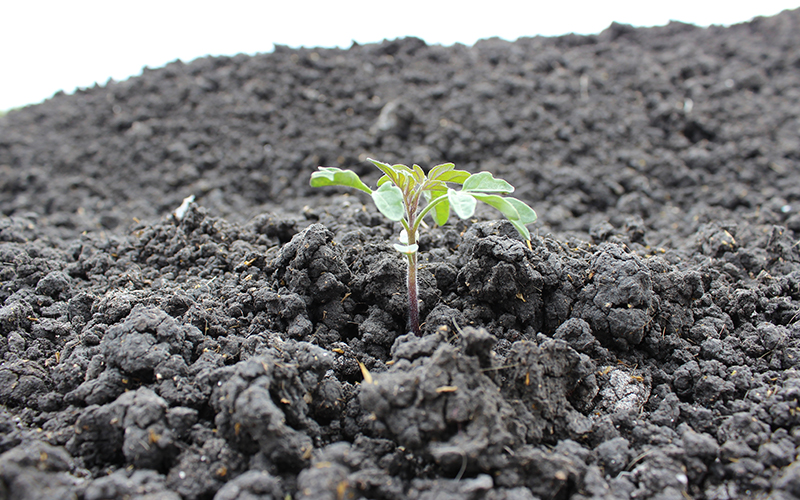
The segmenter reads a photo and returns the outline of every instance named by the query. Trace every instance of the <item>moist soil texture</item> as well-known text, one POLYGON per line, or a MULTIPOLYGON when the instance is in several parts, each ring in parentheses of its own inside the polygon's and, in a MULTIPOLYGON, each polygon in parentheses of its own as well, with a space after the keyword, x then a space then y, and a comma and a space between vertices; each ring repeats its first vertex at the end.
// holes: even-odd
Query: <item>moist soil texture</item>
POLYGON ((678 23, 643 30, 616 23, 598 35, 480 41, 473 46, 431 46, 414 37, 343 49, 277 49, 268 54, 179 61, 122 82, 109 83, 11 112, 0 119, 0 498, 149 499, 671 499, 800 498, 800 36, 800 10, 733 26, 704 28, 678 23), (421 230, 419 284, 422 336, 408 334, 404 258, 392 249, 401 226, 384 219, 364 193, 339 188, 311 189, 308 178, 319 164, 353 169, 374 186, 379 173, 365 158, 430 167, 443 162, 507 179, 539 214, 529 244, 493 208, 481 207, 473 218, 421 230))

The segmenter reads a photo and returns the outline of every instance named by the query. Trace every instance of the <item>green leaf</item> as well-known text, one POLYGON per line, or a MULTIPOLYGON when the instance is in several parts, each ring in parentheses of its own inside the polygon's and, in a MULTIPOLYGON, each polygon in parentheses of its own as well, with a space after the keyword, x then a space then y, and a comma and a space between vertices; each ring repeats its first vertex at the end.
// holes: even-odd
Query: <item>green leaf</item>
POLYGON ((381 213, 389 219, 393 221, 400 221, 405 216, 405 210, 403 200, 403 195, 401 189, 390 183, 385 183, 376 190, 371 193, 376 206, 381 213))
POLYGON ((397 171, 396 174, 397 175, 395 183, 399 188, 404 189, 409 185, 413 178, 413 173, 409 173, 402 171, 397 171))
POLYGON ((369 158, 368 157, 368 161, 372 162, 375 166, 379 168, 390 181, 397 184, 397 174, 395 170, 391 165, 369 158))
POLYGON ((425 174, 421 167, 419 165, 415 164, 414 163, 413 168, 414 174, 413 174, 417 184, 422 184, 426 178, 425 174))
POLYGON ((511 224, 516 228, 518 232, 523 238, 524 239, 528 241, 531 239, 529 230, 520 221, 516 221, 510 220, 511 224))
POLYGON ((350 170, 344 170, 334 167, 324 167, 320 166, 316 172, 312 173, 310 183, 311 187, 339 186, 352 187, 371 194, 372 190, 368 186, 364 184, 356 173, 350 170))
POLYGON ((442 191, 446 192, 447 186, 444 182, 437 180, 429 180, 424 183, 423 188, 424 192, 442 191))
POLYGON ((393 244, 394 249, 399 252, 407 255, 411 255, 417 252, 419 248, 417 244, 409 245, 393 244))
POLYGON ((470 194, 460 191, 456 191, 449 188, 447 193, 449 202, 457 216, 463 219, 469 218, 474 214, 477 203, 477 199, 470 194))
POLYGON ((396 164, 391 167, 392 168, 396 171, 403 171, 407 173, 413 173, 413 169, 403 164, 396 164))
POLYGON ((371 158, 367 158, 367 162, 368 161, 372 163, 377 167, 382 170, 388 169, 389 170, 393 170, 391 166, 391 165, 388 164, 371 158))
POLYGON ((504 180, 494 178, 490 172, 479 172, 481 173, 474 174, 464 181, 463 186, 463 191, 473 192, 496 193, 510 193, 514 191, 514 187, 504 180))
POLYGON ((462 184, 469 178, 471 174, 469 172, 461 170, 451 170, 444 172, 438 176, 438 180, 451 183, 462 184))
POLYGON ((511 221, 516 221, 520 219, 520 217, 514 205, 508 202, 506 198, 497 195, 487 194, 471 193, 475 198, 497 209, 511 221))
POLYGON ((483 194, 477 194, 473 193, 473 196, 479 200, 490 205, 502 212, 517 230, 520 235, 526 240, 530 240, 530 231, 524 226, 533 222, 537 219, 536 213, 526 204, 520 200, 512 197, 502 197, 497 195, 483 194))
POLYGON ((523 224, 523 225, 532 223, 536 221, 538 217, 534 210, 529 206, 520 200, 516 198, 512 197, 505 197, 505 200, 512 204, 516 210, 519 215, 519 222, 523 224))
POLYGON ((438 226, 442 226, 447 223, 450 215, 450 205, 449 201, 446 197, 448 192, 447 190, 430 190, 430 198, 428 201, 429 204, 438 199, 444 197, 444 199, 436 203, 432 210, 431 215, 434 221, 438 226))
POLYGON ((413 171, 409 167, 399 164, 391 165, 369 158, 367 159, 381 170, 392 182, 401 187, 403 177, 403 174, 413 174, 413 171))
POLYGON ((446 163, 438 165, 431 168, 428 173, 428 178, 434 180, 440 175, 455 168, 455 165, 452 163, 446 163))
POLYGON ((522 201, 512 197, 507 197, 506 200, 513 205, 514 205, 520 217, 519 220, 511 222, 517 230, 520 235, 526 240, 530 240, 530 232, 524 225, 532 223, 537 220, 537 215, 534 210, 522 201))

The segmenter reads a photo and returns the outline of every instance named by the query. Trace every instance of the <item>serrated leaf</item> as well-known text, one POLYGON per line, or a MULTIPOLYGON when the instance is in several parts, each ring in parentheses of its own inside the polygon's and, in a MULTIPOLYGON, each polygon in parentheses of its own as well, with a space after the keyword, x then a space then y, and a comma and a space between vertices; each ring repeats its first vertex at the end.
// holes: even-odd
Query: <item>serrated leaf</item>
POLYGON ((477 203, 477 199, 470 194, 460 191, 456 191, 452 189, 448 189, 448 200, 455 214, 462 219, 470 218, 474 214, 477 203))
POLYGON ((395 164, 391 167, 397 171, 403 171, 409 173, 413 173, 413 172, 412 168, 408 167, 407 165, 401 164, 395 164))
POLYGON ((446 194, 447 187, 445 183, 441 181, 437 180, 432 181, 428 180, 424 185, 424 189, 426 193, 432 191, 444 191, 446 194))
POLYGON ((524 225, 533 223, 539 218, 533 209, 525 203, 518 199, 513 197, 505 197, 505 200, 512 204, 515 208, 519 216, 519 222, 524 225))
POLYGON ((388 178, 390 177, 384 174, 378 181, 377 184, 378 188, 379 187, 385 183, 388 182, 392 182, 392 179, 388 178))
POLYGON ((367 162, 368 161, 374 164, 374 165, 382 170, 384 170, 384 168, 392 170, 392 166, 388 164, 371 158, 367 158, 367 162))
POLYGON ((403 195, 401 189, 391 183, 385 183, 376 190, 371 193, 376 206, 381 213, 389 219, 393 221, 400 221, 405 216, 405 211, 403 201, 403 195))
POLYGON ((381 170, 393 183, 398 184, 397 171, 393 166, 373 159, 368 158, 368 160, 381 170))
POLYGON ((316 172, 312 173, 310 183, 311 187, 337 186, 352 187, 371 194, 372 190, 365 184, 364 184, 356 173, 350 170, 344 170, 334 167, 324 167, 320 166, 316 172))
POLYGON ((409 245, 393 244, 394 249, 400 253, 408 255, 412 255, 418 251, 418 244, 409 245))
POLYGON ((469 178, 471 174, 469 172, 461 170, 450 170, 445 172, 444 172, 438 176, 438 179, 444 182, 447 182, 459 184, 463 184, 465 180, 469 178))
POLYGON ((470 192, 497 193, 510 193, 514 191, 514 187, 504 180, 495 178, 493 176, 490 172, 482 172, 472 175, 463 182, 463 190, 470 192))
POLYGON ((425 174, 421 167, 419 165, 415 164, 413 166, 413 174, 417 184, 422 184, 426 178, 425 174))
POLYGON ((413 173, 409 173, 402 171, 397 171, 396 173, 397 177, 395 183, 399 188, 404 189, 408 186, 413 177, 413 173))
POLYGON ((497 195, 489 194, 471 193, 475 198, 497 209, 511 221, 516 221, 520 219, 520 217, 514 205, 508 202, 506 198, 497 195))
POLYGON ((436 179, 442 174, 455 168, 455 165, 452 163, 446 163, 438 165, 431 168, 428 174, 428 179, 436 179))

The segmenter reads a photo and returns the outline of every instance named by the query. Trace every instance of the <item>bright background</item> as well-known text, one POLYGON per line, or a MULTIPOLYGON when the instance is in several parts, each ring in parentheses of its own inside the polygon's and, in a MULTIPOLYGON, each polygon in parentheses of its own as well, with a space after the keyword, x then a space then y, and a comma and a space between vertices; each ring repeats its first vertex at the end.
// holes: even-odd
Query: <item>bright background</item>
POLYGON ((271 51, 275 45, 349 48, 353 41, 363 44, 412 35, 422 38, 429 44, 474 44, 478 39, 496 36, 512 41, 522 36, 600 33, 614 21, 639 26, 665 25, 672 19, 701 26, 735 24, 800 6, 800 0, 719 0, 628 1, 483 0, 479 8, 463 6, 469 2, 427 0, 279 1, 229 0, 225 1, 139 0, 135 2, 99 1, 6 0, 0 6, 0 111, 42 101, 60 90, 70 93, 77 88, 107 83, 108 79, 123 80, 141 73, 143 67, 158 68, 178 58, 186 62, 208 55, 252 54, 271 51))

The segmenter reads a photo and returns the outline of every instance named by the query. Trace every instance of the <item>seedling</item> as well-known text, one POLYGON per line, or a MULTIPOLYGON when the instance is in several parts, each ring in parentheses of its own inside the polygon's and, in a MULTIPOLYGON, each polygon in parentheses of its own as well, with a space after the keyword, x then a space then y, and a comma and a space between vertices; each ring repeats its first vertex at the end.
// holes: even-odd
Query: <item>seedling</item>
POLYGON ((418 165, 408 166, 400 164, 392 165, 368 159, 385 174, 377 181, 378 188, 374 190, 368 187, 355 172, 334 167, 320 167, 311 176, 310 185, 314 187, 333 186, 343 186, 355 188, 370 194, 378 210, 390 220, 401 223, 403 227, 398 242, 393 245, 398 252, 406 256, 408 263, 409 328, 415 335, 420 335, 418 297, 417 292, 418 232, 424 218, 429 215, 435 224, 441 226, 448 222, 451 209, 461 220, 473 216, 478 201, 484 202, 500 211, 512 224, 526 241, 530 241, 530 234, 526 226, 536 220, 537 216, 533 209, 519 199, 503 195, 513 192, 515 188, 504 180, 496 178, 488 171, 474 174, 461 170, 456 170, 453 163, 440 164, 430 169, 427 175, 418 165), (460 190, 452 189, 453 185, 461 186, 460 190), (420 205, 424 196, 425 205, 420 205))

